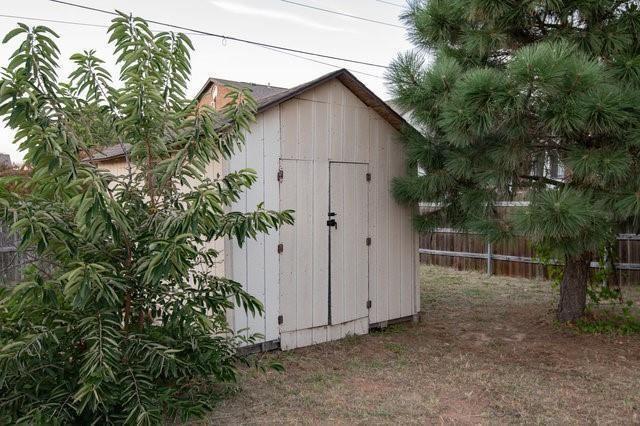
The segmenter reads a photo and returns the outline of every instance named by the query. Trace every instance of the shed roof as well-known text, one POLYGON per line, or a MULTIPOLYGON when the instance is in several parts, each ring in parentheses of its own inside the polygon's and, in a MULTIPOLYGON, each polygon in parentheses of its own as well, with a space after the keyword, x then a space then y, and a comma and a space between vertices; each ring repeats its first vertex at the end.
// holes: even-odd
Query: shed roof
MULTIPOLYGON (((209 78, 195 97, 200 98, 212 84, 219 83, 240 88, 249 88, 258 104, 257 113, 261 113, 270 108, 276 106, 305 92, 323 84, 335 78, 348 88, 366 105, 374 110, 397 130, 408 124, 403 117, 368 88, 350 72, 345 69, 340 69, 289 89, 272 86, 213 78, 209 78)), ((120 144, 102 149, 93 160, 102 161, 119 157, 125 154, 120 144)), ((125 148, 129 149, 128 143, 125 148)))

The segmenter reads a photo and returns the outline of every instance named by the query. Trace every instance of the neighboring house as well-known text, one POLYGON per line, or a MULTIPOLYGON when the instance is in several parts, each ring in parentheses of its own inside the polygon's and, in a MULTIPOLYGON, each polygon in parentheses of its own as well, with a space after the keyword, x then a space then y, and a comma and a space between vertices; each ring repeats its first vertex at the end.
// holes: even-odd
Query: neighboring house
MULTIPOLYGON (((390 193, 391 179, 405 173, 404 151, 397 139, 405 120, 346 70, 339 70, 291 89, 236 82, 212 78, 208 80, 197 96, 200 102, 222 107, 229 86, 249 87, 258 103, 257 121, 252 125, 243 151, 220 163, 211 164, 209 172, 212 178, 241 168, 254 168, 259 179, 231 208, 237 211, 251 211, 262 201, 267 209, 295 209, 295 224, 248 241, 242 249, 233 241, 218 241, 213 243, 223 254, 223 261, 216 272, 239 282, 265 305, 265 316, 255 318, 238 308, 230 318, 233 328, 264 335, 263 348, 279 347, 289 349, 338 339, 350 334, 366 334, 371 327, 380 327, 397 320, 415 318, 420 309, 418 275, 418 236, 412 225, 412 209, 395 203, 390 193)), ((101 166, 116 172, 125 171, 122 147, 110 147, 95 157, 101 166)))
POLYGON ((8 154, 0 153, 0 167, 7 168, 12 166, 12 164, 10 156, 8 154))

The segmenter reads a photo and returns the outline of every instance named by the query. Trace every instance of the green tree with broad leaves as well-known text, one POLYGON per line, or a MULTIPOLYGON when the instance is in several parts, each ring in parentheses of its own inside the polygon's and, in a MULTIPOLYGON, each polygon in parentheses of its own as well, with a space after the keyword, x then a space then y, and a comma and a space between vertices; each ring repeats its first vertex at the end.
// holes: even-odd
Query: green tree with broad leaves
POLYGON ((394 182, 395 197, 407 203, 430 202, 432 206, 416 218, 418 228, 425 231, 444 226, 479 232, 493 241, 522 234, 548 255, 564 262, 557 316, 560 321, 576 320, 584 314, 591 260, 606 252, 609 263, 615 259, 616 235, 619 231, 637 232, 640 222, 640 11, 639 1, 605 0, 432 0, 411 2, 403 17, 416 50, 400 55, 391 66, 389 80, 398 104, 412 112, 412 118, 421 132, 407 132, 410 173, 394 182), (530 202, 504 218, 496 203, 516 199, 530 202), (546 171, 554 163, 564 168, 564 176, 546 171), (435 59, 426 65, 426 53, 435 59))
POLYGON ((234 91, 224 111, 216 111, 185 97, 190 70, 191 41, 183 34, 153 33, 144 20, 119 13, 108 30, 120 74, 114 79, 91 50, 71 57, 75 67, 66 83, 58 78, 59 50, 54 41, 57 35, 47 27, 20 25, 3 39, 18 46, 1 73, 0 114, 16 134, 15 139, 31 172, 29 176, 5 177, 0 180, 0 209, 21 239, 20 248, 36 254, 39 261, 25 269, 24 278, 0 301, 0 422, 34 424, 156 424, 168 419, 201 415, 220 394, 220 384, 236 379, 237 348, 243 338, 229 329, 225 316, 234 307, 260 315, 263 306, 236 282, 213 274, 218 257, 212 241, 229 237, 241 244, 247 239, 292 221, 292 212, 267 211, 258 205, 253 213, 230 212, 228 208, 257 179, 254 170, 243 170, 220 177, 207 174, 207 167, 241 149, 257 108, 248 91, 234 91), (128 172, 117 177, 95 166, 91 159, 101 147, 117 144, 124 148, 128 172))

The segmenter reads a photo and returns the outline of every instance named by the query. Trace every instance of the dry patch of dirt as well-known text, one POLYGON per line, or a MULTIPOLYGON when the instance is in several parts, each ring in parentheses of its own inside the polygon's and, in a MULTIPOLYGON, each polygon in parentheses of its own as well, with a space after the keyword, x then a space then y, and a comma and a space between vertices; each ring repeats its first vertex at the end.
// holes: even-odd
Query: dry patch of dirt
MULTIPOLYGON (((278 361, 285 366, 286 372, 246 370, 242 373, 239 392, 225 401, 206 419, 205 424, 345 423, 418 423, 493 424, 498 423, 627 424, 640 423, 640 336, 585 335, 553 322, 553 310, 557 293, 548 282, 498 277, 434 267, 422 267, 422 317, 419 323, 398 325, 369 335, 292 351, 261 355, 264 361, 278 361)), ((638 300, 638 289, 626 288, 627 297, 638 300)))

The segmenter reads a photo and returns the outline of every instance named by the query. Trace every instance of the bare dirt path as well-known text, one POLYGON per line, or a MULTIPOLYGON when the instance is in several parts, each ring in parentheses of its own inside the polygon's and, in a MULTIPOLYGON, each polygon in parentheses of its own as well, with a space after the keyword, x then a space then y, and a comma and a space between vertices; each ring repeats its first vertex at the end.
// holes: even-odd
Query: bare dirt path
POLYGON ((422 267, 422 318, 420 323, 395 326, 370 335, 288 352, 263 355, 264 360, 277 360, 285 366, 286 372, 245 370, 242 375, 239 392, 221 404, 206 420, 204 424, 324 423, 502 424, 506 423, 599 424, 640 424, 640 336, 584 335, 554 323, 552 311, 556 292, 548 282, 496 277, 433 267, 422 267))

